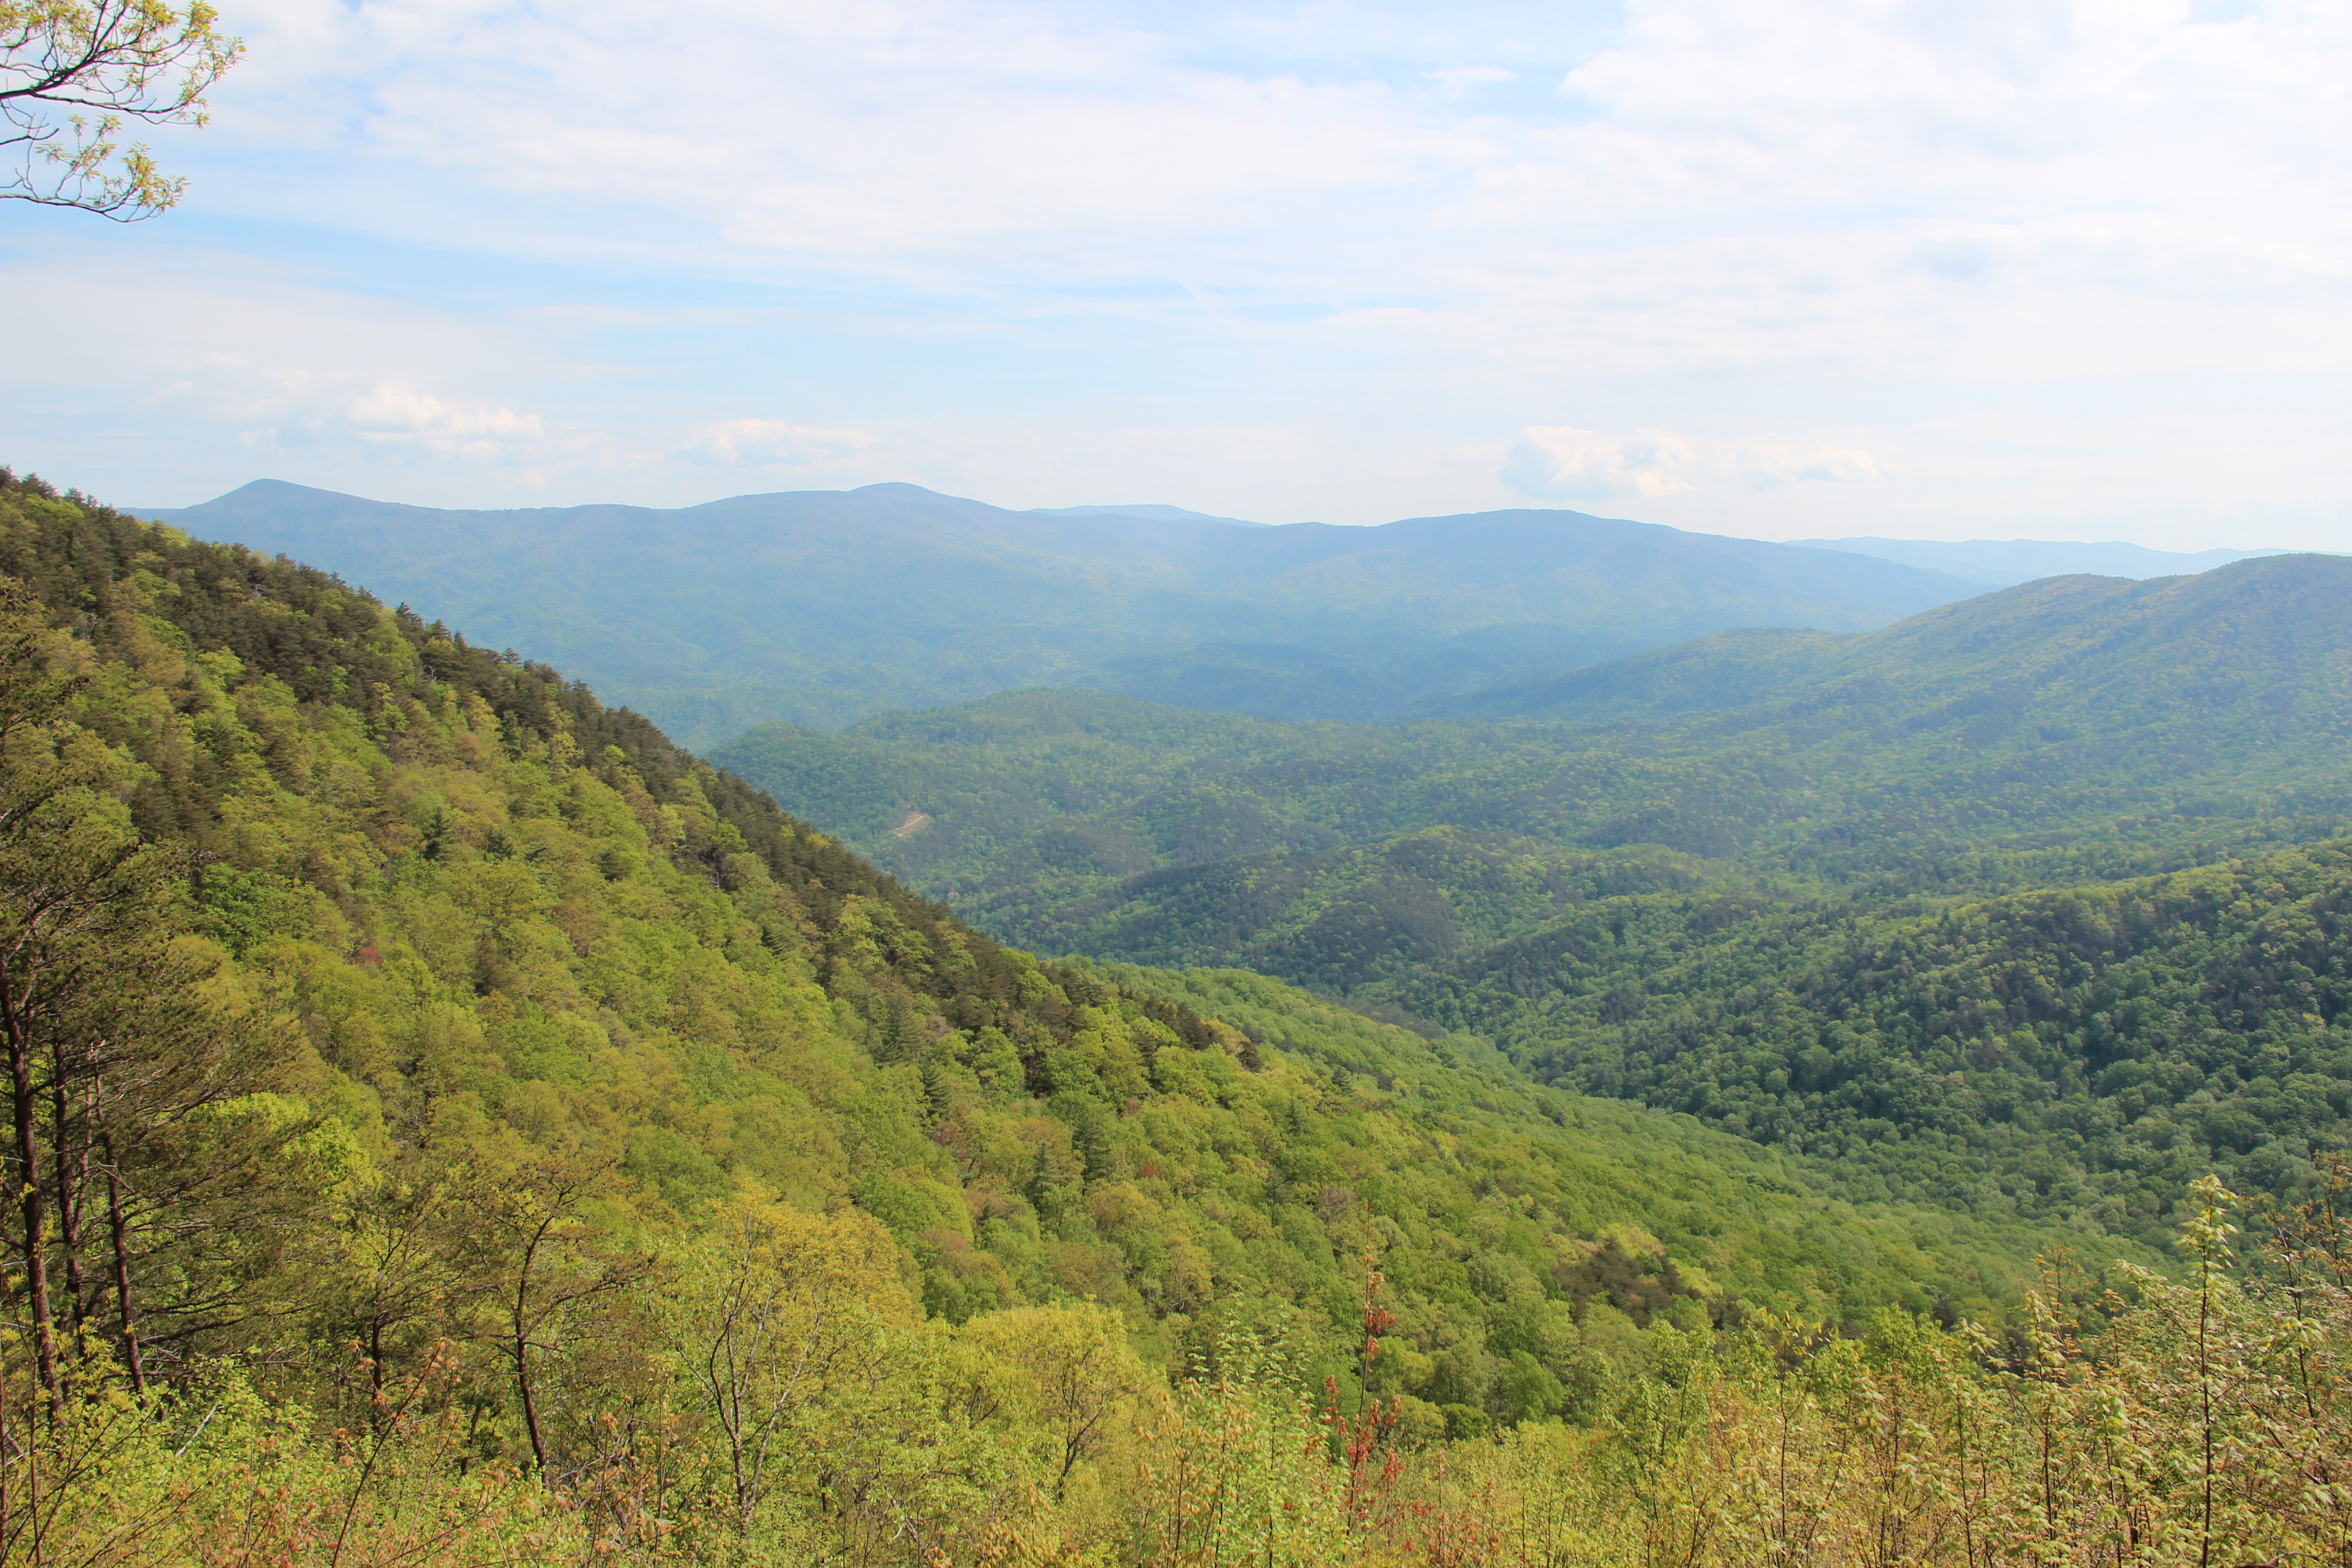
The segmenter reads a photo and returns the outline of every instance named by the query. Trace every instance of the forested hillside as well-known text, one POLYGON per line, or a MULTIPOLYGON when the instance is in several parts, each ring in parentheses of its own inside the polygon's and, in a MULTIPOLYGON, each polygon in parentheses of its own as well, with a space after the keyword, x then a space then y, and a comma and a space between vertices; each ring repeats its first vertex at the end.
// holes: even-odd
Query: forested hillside
POLYGON ((1592 1092, 1669 1106, 1780 1148, 1832 1153, 1860 1191, 2158 1236, 2200 1169, 2281 1194, 2309 1179, 2308 1154, 2344 1142, 2332 848, 2299 849, 2352 831, 2352 563, 2304 555, 2243 562, 2192 579, 2053 579, 1948 607, 1864 636, 1736 633, 1580 673, 1486 705, 1550 716, 1538 724, 1287 725, 1047 691, 870 721, 842 735, 771 726, 716 755, 993 931, 1030 946, 1168 965, 1239 963, 1439 1030, 1482 1032, 1533 1070, 1592 1092))
POLYGON ((832 726, 879 711, 1048 683, 1127 692, 1175 704, 1301 718, 1384 718, 1433 694, 1464 692, 1744 625, 1863 630, 1974 591, 1974 584, 1870 557, 1700 534, 1554 510, 1409 520, 1376 528, 1243 525, 1188 513, 1020 513, 902 484, 740 497, 669 511, 614 505, 465 513, 379 502, 263 480, 200 506, 154 514, 201 538, 327 562, 489 642, 529 647, 660 721, 681 743, 702 747, 771 718, 832 726))
POLYGON ((630 1548, 966 1560, 992 1529, 1126 1531, 1101 1401, 1139 1399, 1189 1366, 1254 1368, 1256 1420, 1318 1388, 1404 1446, 1549 1419, 1598 1420, 1663 1343, 1767 1310, 1860 1321, 1879 1302, 1955 1316, 2000 1311, 2035 1247, 2074 1234, 1849 1203, 1826 1168, 1669 1117, 1529 1085, 1474 1036, 1427 1040, 1247 974, 1044 963, 988 939, 546 666, 490 652, 312 569, 186 538, 13 478, 0 480, 1 994, 14 1059, 14 1319, 0 1415, 44 1434, 7 1485, 55 1507, 0 1510, 11 1553, 38 1527, 128 1552, 154 1519, 199 1532, 160 1552, 215 1561, 252 1530, 289 1530, 321 1554, 360 1521, 372 1539, 552 1541, 584 1517, 630 1548), (472 1463, 496 1483, 478 1497, 425 1484, 472 1463), (1067 1378, 1092 1379, 1093 1414, 1053 1415, 1067 1378), (1374 1289, 1388 1350, 1370 1362, 1360 1343, 1374 1289), (799 1388, 781 1345, 829 1369, 799 1388), (186 1514, 187 1485, 233 1509, 186 1514))
POLYGON ((788 725, 754 730, 713 753, 811 817, 836 825, 881 862, 971 907, 1057 873, 1125 875, 1272 850, 1322 850, 1443 825, 1592 848, 1642 842, 1838 883, 1977 889, 2147 869, 2251 845, 2310 841, 2352 822, 2352 780, 2340 761, 2352 730, 2352 561, 2295 555, 2240 563, 2192 579, 2059 579, 1990 595, 1864 636, 1737 632, 1456 705, 1490 709, 1514 723, 1293 724, 1185 712, 1079 692, 1019 692, 955 708, 880 716, 837 735, 788 725), (930 821, 902 834, 911 811, 930 821))
POLYGON ((1365 986, 1361 995, 1492 1036, 1547 1079, 1679 1110, 1776 1146, 1823 1154, 1896 1192, 1977 1213, 2066 1214, 2124 1235, 2158 1236, 2195 1177, 2217 1169, 2242 1190, 2290 1194, 2307 1182, 2312 1152, 2352 1147, 2352 843, 2342 839, 2158 877, 1971 900, 1916 900, 1864 910, 1850 901, 1743 900, 1737 894, 1602 899, 1538 931, 1365 986))

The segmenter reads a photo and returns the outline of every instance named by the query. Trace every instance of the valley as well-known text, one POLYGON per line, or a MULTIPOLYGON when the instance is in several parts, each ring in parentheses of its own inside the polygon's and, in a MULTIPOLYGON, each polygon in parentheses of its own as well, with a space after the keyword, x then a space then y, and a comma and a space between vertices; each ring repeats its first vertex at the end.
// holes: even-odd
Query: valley
MULTIPOLYGON (((2342 561, 2271 555, 2180 578, 2042 580, 1839 630, 1722 628, 1597 664, 1427 681, 1383 723, 1225 712, 1071 684, 876 714, 837 731, 771 721, 699 755, 570 674, 289 558, 200 539, 0 474, 0 872, 19 1099, 18 1333, 5 1408, 47 1405, 31 1461, 68 1479, 36 1513, 47 1541, 100 1556, 137 1524, 175 1563, 261 1538, 291 1560, 513 1560, 972 1562, 1141 1562, 1197 1529, 1172 1448, 1290 1563, 1427 1562, 1431 1527, 1633 1563, 1644 1509, 1745 1542, 1740 1485, 1794 1441, 1845 1464, 1888 1398, 2000 1412, 2015 1439, 1983 1453, 1969 1415, 1931 1417, 1927 1473, 1973 1475, 2022 1541, 2097 1539, 2089 1514, 2025 1504, 2053 1444, 2108 1488, 2143 1485, 2096 1457, 2115 1410, 2176 1459, 2197 1436, 2171 1404, 2189 1356, 2273 1429, 2319 1442, 2334 1416, 2258 1384, 2278 1323, 2350 1255, 2352 800, 2342 561), (750 1401, 774 1479, 742 1465, 750 1401), (1622 1468, 1673 1410, 1654 1471, 1622 1468), (2228 1216, 2259 1229, 2240 1270, 2228 1216), (2184 1336, 2197 1311, 2236 1350, 2184 1336)), ((2336 1529, 2265 1458, 2231 1468, 2248 1541, 2336 1529)), ((1865 1531, 1877 1480, 1822 1485, 1823 1514, 1865 1531)))
POLYGON ((1388 725, 1284 724, 1046 690, 872 720, 838 733, 769 725, 712 754, 1009 942, 1147 964, 1241 964, 1435 1034, 1475 1032, 1547 1080, 1680 1110, 1792 1152, 1827 1152, 1864 1192, 2159 1237, 2191 1168, 2218 1168, 2252 1191, 2293 1192, 2311 1152, 2341 1146, 2347 1054, 2342 842, 2352 828, 2351 563, 2279 555, 2150 583, 2074 576, 1996 592, 1864 634, 1736 632, 1448 704, 1471 718, 1388 725), (936 824, 918 842, 886 839, 880 826, 919 801, 936 824))

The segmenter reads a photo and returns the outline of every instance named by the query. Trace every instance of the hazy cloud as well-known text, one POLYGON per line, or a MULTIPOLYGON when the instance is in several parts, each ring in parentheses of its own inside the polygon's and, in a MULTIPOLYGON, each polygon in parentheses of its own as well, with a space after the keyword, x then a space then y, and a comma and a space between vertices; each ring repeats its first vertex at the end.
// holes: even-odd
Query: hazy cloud
POLYGON ((499 460, 541 445, 548 435, 545 424, 538 415, 520 415, 506 407, 457 404, 404 387, 380 385, 348 405, 343 416, 362 439, 384 443, 411 443, 435 455, 477 461, 499 460))
POLYGON ((1688 487, 1696 456, 1687 443, 1671 432, 1651 428, 1613 434, 1560 426, 1528 427, 1510 447, 1500 478, 1520 494, 1543 500, 1590 500, 1631 496, 1658 497, 1688 487))
POLYGON ((1566 426, 1529 426, 1508 445, 1500 478, 1512 490, 1537 500, 1572 500, 1633 497, 1657 499, 1701 487, 1770 486, 1797 481, 1843 483, 1883 479, 1891 469, 1870 453, 1860 448, 1768 442, 1738 444, 1657 429, 1609 432, 1566 426))
POLYGON ((1491 66, 1459 66, 1436 68, 1426 73, 1427 79, 1444 93, 1459 94, 1481 88, 1499 86, 1517 80, 1519 73, 1512 69, 1491 66))
POLYGON ((713 424, 698 432, 678 448, 678 454, 695 462, 721 467, 768 468, 800 468, 827 463, 859 452, 874 444, 875 437, 857 430, 812 427, 767 419, 740 418, 713 424))
POLYGON ((1886 477, 1887 469, 1868 452, 1853 448, 1822 447, 1805 448, 1782 445, 1748 445, 1738 452, 1734 464, 1740 476, 1757 484, 1800 480, 1839 482, 1874 480, 1886 477))

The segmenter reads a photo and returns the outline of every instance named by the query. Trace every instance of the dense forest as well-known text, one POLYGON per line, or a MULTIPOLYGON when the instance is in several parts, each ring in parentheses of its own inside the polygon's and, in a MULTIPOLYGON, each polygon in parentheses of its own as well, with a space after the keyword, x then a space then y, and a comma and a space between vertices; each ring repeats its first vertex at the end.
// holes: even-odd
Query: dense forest
MULTIPOLYGON (((1399 725, 1297 724, 1197 712, 1077 691, 1018 691, 957 707, 881 716, 838 733, 780 724, 759 728, 714 752, 923 886, 947 886, 969 908, 1055 878, 1114 878, 1256 853, 1323 849, 1443 826, 1591 848, 1649 843, 1843 888, 1978 890, 2163 869, 2252 846, 2307 842, 2352 826, 2342 748, 2352 729, 2352 638, 2344 631, 2352 562, 2290 555, 2244 562, 2185 580, 2058 579, 1984 595, 1866 635, 1737 632, 1448 706, 1442 720, 1399 725), (920 834, 892 836, 916 808, 933 819, 920 834)), ((1039 898, 1081 922, 1117 889, 1054 883, 1039 898)))
MULTIPOLYGON (((2200 1174, 2177 1246, 2158 1251, 2075 1223, 1857 1198, 1853 1165, 1532 1079, 1488 1041, 1512 1036, 1508 974, 1461 973, 1458 1004, 1485 1031, 1398 1026, 1245 971, 1034 959, 983 935, 579 684, 287 560, 198 542, 0 472, 0 1020, 9 1058, 5 1331, 0 1331, 0 1561, 55 1563, 1605 1564, 2352 1562, 2352 1503, 2336 1473, 2352 1427, 2352 1173, 2328 1163, 2300 1205, 2259 1207, 2200 1174)), ((1722 897, 1723 867, 1649 847, 1583 852, 1570 904, 1722 897)), ((2172 930, 2167 900, 2215 908, 2192 962, 2224 962, 2252 894, 2216 867, 2147 885, 2116 928, 2172 930)), ((2231 1019, 2289 994, 2333 1006, 2294 927, 2231 1019)), ((1819 989, 1877 954, 1808 937, 1802 901, 1776 913, 1819 989)), ((1990 915, 1916 938, 1948 965, 2000 950, 2008 928, 1990 915)), ((2322 934, 2336 858, 2267 871, 2322 934)), ((2243 1061, 2323 1049, 2281 1024, 2243 1061)))
POLYGON ((2344 835, 2352 832, 2350 567, 2307 555, 2242 562, 2191 579, 2052 579, 1932 611, 1874 634, 1733 633, 1464 704, 1511 719, 1395 725, 1286 724, 1045 690, 869 721, 841 734, 769 725, 713 754, 1008 941, 1146 963, 1245 965, 1435 1036, 1474 1033, 1546 1081, 1688 1113, 1724 1131, 1833 1163, 1844 1192, 2161 1242, 2197 1173, 2285 1198, 2315 1180, 2312 1156, 2347 1142, 2344 835))

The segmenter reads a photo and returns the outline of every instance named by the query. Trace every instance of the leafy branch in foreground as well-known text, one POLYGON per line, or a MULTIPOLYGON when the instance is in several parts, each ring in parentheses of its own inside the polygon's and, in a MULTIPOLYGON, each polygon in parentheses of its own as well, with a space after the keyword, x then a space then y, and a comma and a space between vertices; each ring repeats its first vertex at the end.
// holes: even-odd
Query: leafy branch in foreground
POLYGON ((19 164, 0 184, 0 198, 84 210, 126 222, 153 216, 178 203, 185 178, 163 174, 143 142, 123 147, 118 138, 126 123, 202 126, 208 119, 204 94, 242 57, 243 41, 221 35, 212 5, 194 0, 183 9, 160 0, 0 0, 0 146, 19 164))

